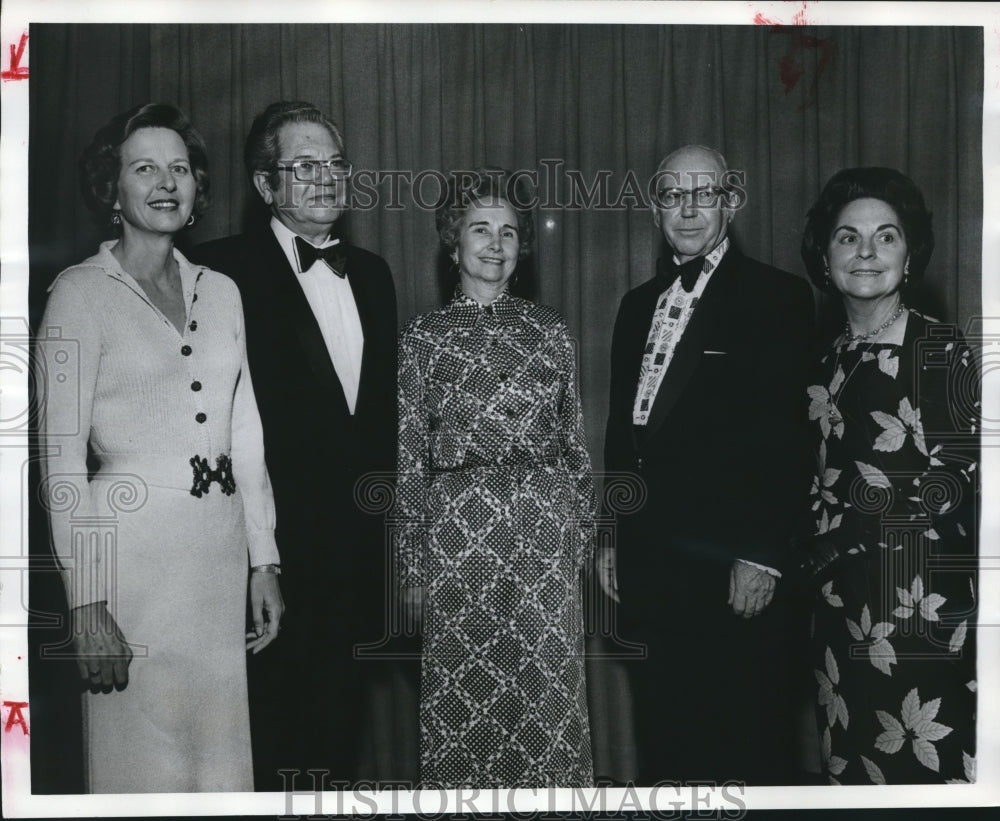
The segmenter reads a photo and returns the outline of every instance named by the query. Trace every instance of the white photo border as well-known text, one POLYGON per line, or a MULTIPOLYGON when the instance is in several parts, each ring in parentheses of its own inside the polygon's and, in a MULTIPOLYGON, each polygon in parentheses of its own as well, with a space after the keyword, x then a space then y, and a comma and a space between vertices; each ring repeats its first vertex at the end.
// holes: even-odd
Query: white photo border
MULTIPOLYGON (((0 440, 0 691, 4 704, 0 718, 0 752, 4 817, 75 817, 135 815, 282 815, 410 813, 440 817, 445 810, 492 812, 616 811, 660 808, 664 812, 717 809, 732 818, 739 809, 984 806, 1000 805, 1000 570, 1000 506, 988 501, 1000 499, 1000 450, 983 447, 979 650, 978 781, 975 785, 838 787, 750 787, 728 796, 718 789, 677 795, 651 789, 471 791, 446 795, 408 792, 287 796, 273 793, 82 796, 31 795, 30 788, 30 740, 10 711, 19 709, 30 726, 30 708, 12 706, 29 701, 24 604, 26 600, 27 523, 24 472, 28 451, 26 437, 0 440)), ((701 2, 615 2, 611 0, 513 0, 504 3, 467 0, 415 5, 407 2, 320 2, 297 0, 276 5, 260 0, 176 0, 124 3, 119 0, 5 0, 0 21, 3 70, 30 69, 30 43, 12 59, 31 23, 274 23, 279 8, 282 23, 449 22, 670 24, 791 25, 975 26, 984 29, 982 314, 984 337, 1000 340, 1000 125, 1000 7, 991 3, 701 2)), ((28 81, 0 81, 3 114, 0 185, 0 340, 25 337, 28 331, 28 81)), ((27 372, 16 363, 0 362, 0 421, 7 422, 27 413, 27 372)), ((984 418, 1000 419, 1000 374, 983 372, 984 418)))

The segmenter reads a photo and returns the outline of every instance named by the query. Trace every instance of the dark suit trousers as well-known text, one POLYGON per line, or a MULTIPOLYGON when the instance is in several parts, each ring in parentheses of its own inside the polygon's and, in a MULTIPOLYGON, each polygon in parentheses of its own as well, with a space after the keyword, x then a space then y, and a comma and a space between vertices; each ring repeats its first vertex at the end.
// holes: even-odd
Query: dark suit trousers
MULTIPOLYGON (((311 789, 313 783, 307 769, 325 769, 330 773, 317 776, 326 786, 332 781, 353 782, 360 777, 358 757, 366 709, 364 680, 360 666, 351 658, 352 642, 345 636, 324 636, 318 625, 300 624, 295 615, 290 615, 283 625, 280 638, 262 654, 248 657, 248 676, 255 786, 258 791, 281 791, 292 787, 291 774, 282 776, 278 770, 295 770, 294 789, 311 789), (314 695, 322 695, 319 703, 314 695)), ((316 621, 315 616, 305 621, 316 621)))
POLYGON ((321 496, 301 494, 303 503, 282 508, 296 527, 286 534, 281 581, 286 607, 279 637, 259 655, 248 657, 248 681, 256 790, 284 790, 286 777, 279 775, 279 769, 299 770, 295 783, 308 790, 313 785, 307 769, 330 770, 323 778, 342 782, 376 778, 363 761, 364 736, 371 713, 370 692, 373 678, 387 669, 385 662, 354 659, 355 645, 381 639, 385 607, 383 599, 384 571, 379 522, 367 522, 344 507, 334 508, 332 502, 345 496, 334 487, 321 496))
POLYGON ((791 761, 792 743, 784 601, 777 595, 765 612, 749 620, 736 616, 727 602, 730 566, 688 557, 672 561, 670 569, 647 581, 658 593, 644 598, 641 607, 621 608, 624 638, 646 644, 648 658, 627 662, 633 696, 640 784, 649 785, 664 781, 709 781, 721 784, 730 780, 753 784, 792 784, 791 761))

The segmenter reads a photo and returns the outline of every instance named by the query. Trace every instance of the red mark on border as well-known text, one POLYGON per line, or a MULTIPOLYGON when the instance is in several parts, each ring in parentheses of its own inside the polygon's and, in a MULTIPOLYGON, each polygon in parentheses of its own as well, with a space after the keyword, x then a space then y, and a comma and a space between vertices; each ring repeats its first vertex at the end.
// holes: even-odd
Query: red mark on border
MULTIPOLYGON (((790 24, 795 26, 806 25, 810 25, 806 15, 808 3, 803 0, 801 7, 793 16, 790 24)), ((778 21, 765 17, 761 12, 757 12, 753 18, 753 24, 758 25, 781 26, 782 24, 778 21)))
POLYGON ((834 39, 822 38, 796 31, 796 27, 810 25, 807 15, 808 2, 803 1, 800 8, 792 17, 791 24, 787 25, 765 16, 762 12, 757 12, 753 18, 754 25, 766 25, 771 27, 771 34, 785 35, 790 38, 788 48, 784 56, 780 59, 778 67, 779 77, 787 95, 793 91, 807 72, 806 62, 803 58, 808 50, 815 50, 818 54, 815 65, 815 74, 807 83, 804 100, 798 110, 803 110, 815 101, 818 91, 819 82, 824 71, 833 60, 836 49, 834 39))
POLYGON ((28 724, 22 713, 22 708, 28 707, 28 702, 12 701, 3 701, 3 706, 11 709, 4 727, 4 733, 10 733, 15 725, 20 725, 25 736, 30 735, 29 731, 28 724))
POLYGON ((806 98, 800 106, 800 111, 815 101, 820 79, 824 71, 833 58, 836 46, 832 40, 797 34, 790 45, 789 50, 779 63, 779 73, 787 96, 806 72, 800 55, 807 49, 815 49, 820 52, 815 68, 815 75, 807 91, 806 98))
POLYGON ((29 67, 20 65, 28 39, 28 32, 23 32, 17 46, 10 44, 10 69, 0 72, 0 76, 4 81, 29 79, 29 67))
POLYGON ((793 16, 792 23, 794 25, 808 25, 809 23, 806 17, 807 2, 802 2, 802 8, 793 16))

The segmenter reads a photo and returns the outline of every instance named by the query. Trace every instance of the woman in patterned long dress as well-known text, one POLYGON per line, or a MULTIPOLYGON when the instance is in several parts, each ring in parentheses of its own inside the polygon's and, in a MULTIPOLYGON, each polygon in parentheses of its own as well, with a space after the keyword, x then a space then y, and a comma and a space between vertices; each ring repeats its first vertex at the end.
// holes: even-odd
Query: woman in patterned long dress
POLYGON ((399 556, 404 601, 415 619, 422 609, 423 642, 420 711, 421 779, 427 785, 493 787, 589 785, 593 778, 584 675, 581 570, 591 550, 595 499, 576 380, 574 344, 556 311, 512 296, 506 291, 518 261, 528 253, 534 236, 530 212, 514 207, 520 201, 506 173, 483 169, 463 190, 453 178, 447 203, 438 212, 438 230, 459 272, 459 286, 445 308, 414 318, 401 333, 399 364, 399 451, 398 510, 402 524, 399 556))
POLYGON ((88 687, 83 704, 85 783, 93 793, 244 791, 253 789, 246 678, 246 649, 257 653, 275 638, 283 607, 279 587, 273 499, 264 463, 262 431, 246 361, 242 310, 236 285, 221 274, 191 264, 173 248, 174 237, 206 207, 208 186, 204 143, 181 112, 169 105, 146 104, 114 117, 98 132, 80 160, 84 195, 96 215, 120 237, 102 244, 97 254, 61 273, 53 284, 39 336, 38 383, 44 387, 39 437, 48 447, 42 473, 55 553, 63 570, 78 668, 88 687), (254 630, 245 636, 249 557, 254 630), (88 448, 98 466, 89 479, 88 448))
POLYGON ((810 212, 801 250, 814 283, 841 296, 848 320, 843 331, 822 360, 816 381, 809 389, 810 417, 815 426, 818 468, 811 495, 812 538, 803 543, 800 568, 816 589, 812 658, 817 686, 817 715, 823 765, 830 784, 962 783, 975 778, 976 667, 975 662, 979 382, 976 362, 958 329, 930 320, 903 305, 902 294, 908 284, 922 275, 933 247, 930 215, 915 184, 901 173, 884 167, 842 170, 830 180, 810 212))

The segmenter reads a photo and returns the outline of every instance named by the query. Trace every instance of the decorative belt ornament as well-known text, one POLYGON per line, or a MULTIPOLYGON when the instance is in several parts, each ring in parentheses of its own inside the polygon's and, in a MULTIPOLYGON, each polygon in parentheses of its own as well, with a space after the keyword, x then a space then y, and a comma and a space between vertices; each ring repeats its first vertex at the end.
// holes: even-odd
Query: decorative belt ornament
POLYGON ((210 484, 214 481, 218 483, 223 493, 228 496, 235 492, 236 484, 232 472, 232 462, 229 454, 222 454, 216 458, 216 467, 212 470, 207 459, 196 455, 189 460, 193 470, 193 483, 189 493, 199 499, 210 490, 210 484))

